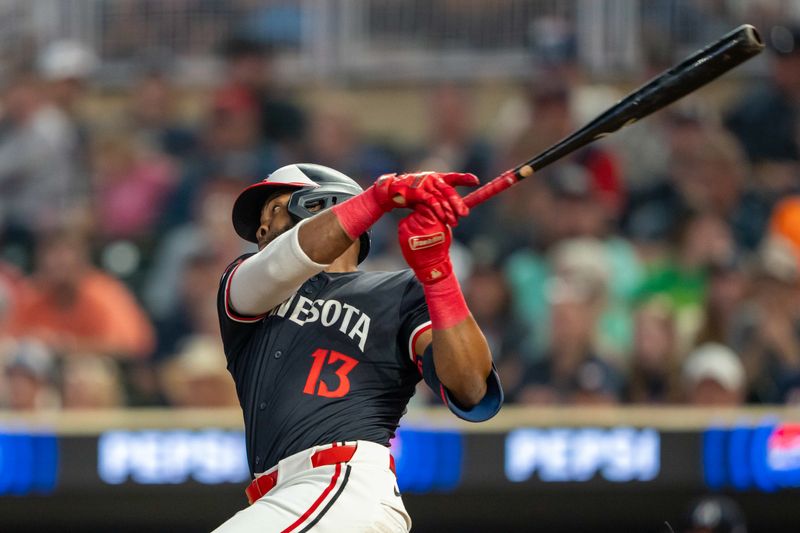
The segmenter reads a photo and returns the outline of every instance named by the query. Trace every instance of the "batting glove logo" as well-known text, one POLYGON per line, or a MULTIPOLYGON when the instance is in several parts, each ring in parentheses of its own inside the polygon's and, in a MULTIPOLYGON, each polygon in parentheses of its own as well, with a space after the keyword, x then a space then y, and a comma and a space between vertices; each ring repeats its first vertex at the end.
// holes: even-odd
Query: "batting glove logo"
POLYGON ((418 236, 413 236, 409 238, 409 248, 412 250, 417 250, 429 248, 439 245, 445 241, 445 234, 442 232, 438 232, 433 234, 418 236))

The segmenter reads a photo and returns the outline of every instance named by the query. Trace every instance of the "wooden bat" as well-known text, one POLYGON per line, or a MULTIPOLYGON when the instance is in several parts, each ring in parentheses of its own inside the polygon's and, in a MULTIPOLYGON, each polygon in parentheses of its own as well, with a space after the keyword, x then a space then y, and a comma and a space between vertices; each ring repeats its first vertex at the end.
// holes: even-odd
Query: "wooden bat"
POLYGON ((728 71, 761 52, 765 46, 753 25, 742 25, 711 44, 695 53, 676 66, 662 73, 615 104, 583 127, 526 162, 504 173, 470 193, 463 199, 470 208, 481 203, 554 162, 595 140, 610 134, 630 124, 659 110, 712 81, 728 71))

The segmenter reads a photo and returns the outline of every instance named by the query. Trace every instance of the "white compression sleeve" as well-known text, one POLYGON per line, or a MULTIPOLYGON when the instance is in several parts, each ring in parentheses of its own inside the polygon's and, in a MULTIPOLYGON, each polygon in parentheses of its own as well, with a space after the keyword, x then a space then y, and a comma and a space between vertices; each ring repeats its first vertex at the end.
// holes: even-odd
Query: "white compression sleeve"
POLYGON ((230 282, 230 304, 236 312, 250 316, 256 316, 266 313, 284 301, 312 276, 322 271, 327 265, 315 263, 307 255, 300 246, 298 238, 298 230, 305 220, 277 238, 260 251, 242 262, 232 275, 230 282))

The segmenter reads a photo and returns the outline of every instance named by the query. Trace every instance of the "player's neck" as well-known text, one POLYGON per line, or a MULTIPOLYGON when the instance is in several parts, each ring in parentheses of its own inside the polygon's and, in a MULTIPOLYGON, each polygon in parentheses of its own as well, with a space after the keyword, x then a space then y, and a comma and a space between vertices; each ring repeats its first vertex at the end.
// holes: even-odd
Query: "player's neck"
POLYGON ((331 263, 325 270, 325 272, 333 273, 342 272, 353 272, 357 271, 359 248, 358 241, 351 246, 331 263))
POLYGON ((326 268, 323 270, 326 272, 333 273, 350 272, 354 272, 358 270, 359 241, 358 240, 349 247, 326 268))
POLYGON ((346 256, 346 254, 339 257, 332 263, 324 269, 325 272, 332 273, 350 272, 354 272, 358 270, 357 263, 352 260, 352 258, 346 256))

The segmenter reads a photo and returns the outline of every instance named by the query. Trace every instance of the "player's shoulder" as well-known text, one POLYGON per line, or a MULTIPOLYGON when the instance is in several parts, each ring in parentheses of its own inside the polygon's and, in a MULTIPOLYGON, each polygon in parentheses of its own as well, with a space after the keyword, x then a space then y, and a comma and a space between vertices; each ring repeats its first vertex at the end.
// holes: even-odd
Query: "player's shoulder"
POLYGON ((235 267, 251 256, 255 255, 255 252, 249 252, 239 256, 228 264, 225 269, 223 273, 228 273, 235 267))
POLYGON ((379 271, 363 272, 358 275, 356 285, 350 286, 359 293, 368 294, 373 300, 383 300, 395 302, 401 302, 401 306, 416 306, 419 302, 424 301, 424 293, 420 284, 412 270, 408 269, 394 271, 379 271))
POLYGON ((395 271, 371 271, 361 272, 357 279, 362 286, 371 286, 385 288, 395 288, 406 287, 416 279, 413 273, 410 269, 395 271))
POLYGON ((224 270, 221 274, 220 279, 220 287, 224 286, 228 278, 230 273, 240 264, 245 260, 252 256, 256 253, 246 253, 239 256, 228 264, 224 270))

